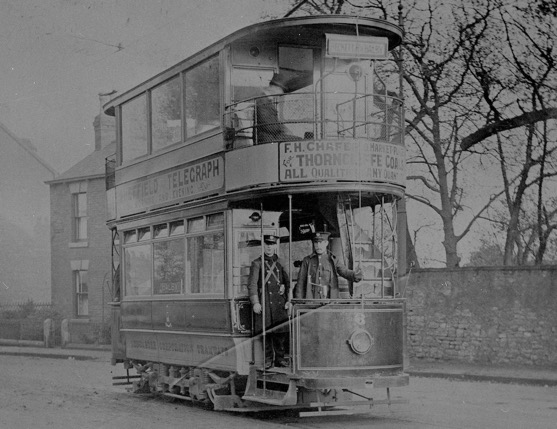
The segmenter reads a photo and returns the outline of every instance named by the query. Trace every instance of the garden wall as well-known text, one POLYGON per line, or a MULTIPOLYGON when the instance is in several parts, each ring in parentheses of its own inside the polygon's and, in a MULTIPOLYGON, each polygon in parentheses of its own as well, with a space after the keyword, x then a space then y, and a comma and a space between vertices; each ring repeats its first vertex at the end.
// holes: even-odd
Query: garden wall
POLYGON ((494 267, 446 269, 420 269, 411 272, 406 290, 408 317, 408 350, 410 358, 421 358, 486 363, 542 365, 557 365, 557 267, 494 267))

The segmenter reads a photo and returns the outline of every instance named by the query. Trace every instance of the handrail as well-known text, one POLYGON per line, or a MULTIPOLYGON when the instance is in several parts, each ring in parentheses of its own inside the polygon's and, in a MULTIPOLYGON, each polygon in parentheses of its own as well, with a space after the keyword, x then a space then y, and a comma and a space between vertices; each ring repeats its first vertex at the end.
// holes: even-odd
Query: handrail
POLYGON ((256 97, 231 104, 225 108, 224 123, 227 130, 226 137, 229 149, 265 143, 302 140, 346 138, 364 138, 401 144, 402 120, 402 101, 397 97, 383 93, 370 93, 324 92, 317 94, 321 100, 321 112, 318 108, 317 97, 313 92, 302 92, 256 97))

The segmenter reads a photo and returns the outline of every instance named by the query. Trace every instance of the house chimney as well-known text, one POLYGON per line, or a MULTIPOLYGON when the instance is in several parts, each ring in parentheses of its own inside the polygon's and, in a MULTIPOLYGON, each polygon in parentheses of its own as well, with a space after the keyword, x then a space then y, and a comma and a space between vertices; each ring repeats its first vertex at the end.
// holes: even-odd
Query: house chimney
POLYGON ((116 140, 116 136, 115 127, 115 118, 101 113, 95 117, 93 124, 94 128, 95 136, 95 149, 96 151, 116 140))

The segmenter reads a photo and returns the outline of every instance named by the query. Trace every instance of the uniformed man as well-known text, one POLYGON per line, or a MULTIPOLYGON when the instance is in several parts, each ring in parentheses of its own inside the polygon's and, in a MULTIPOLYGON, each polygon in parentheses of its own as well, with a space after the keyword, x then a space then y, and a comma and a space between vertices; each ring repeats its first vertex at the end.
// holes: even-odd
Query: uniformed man
POLYGON ((313 250, 312 254, 304 258, 300 267, 297 283, 295 291, 296 298, 301 299, 332 299, 339 298, 338 275, 350 281, 357 282, 362 281, 362 275, 360 271, 354 271, 345 267, 332 253, 328 252, 328 245, 329 233, 325 232, 317 232, 312 235, 313 250))
MULTIPOLYGON (((265 327, 268 332, 266 336, 265 367, 277 366, 284 367, 290 365, 286 359, 286 354, 288 339, 287 310, 290 305, 288 300, 290 284, 289 277, 281 261, 276 254, 276 249, 278 237, 273 235, 264 235, 264 257, 265 263, 264 267, 265 299, 265 327)), ((253 310, 256 315, 254 328, 256 334, 262 332, 262 301, 261 256, 252 262, 249 277, 248 290, 253 310)))

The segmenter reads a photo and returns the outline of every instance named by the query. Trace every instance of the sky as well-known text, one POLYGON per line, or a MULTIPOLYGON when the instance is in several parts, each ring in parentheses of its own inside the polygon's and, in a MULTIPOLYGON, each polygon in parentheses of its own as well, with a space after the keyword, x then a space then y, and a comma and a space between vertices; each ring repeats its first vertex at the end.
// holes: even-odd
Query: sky
MULTIPOLYGON (((18 137, 30 139, 43 159, 60 174, 94 151, 94 137, 93 122, 101 107, 101 94, 117 91, 122 93, 231 33, 241 28, 266 19, 270 16, 282 17, 289 9, 291 3, 284 0, 0 0, 0 122, 18 137)), ((443 259, 441 247, 438 243, 428 248, 436 248, 436 258, 443 259)), ((437 216, 431 222, 440 226, 437 216)), ((432 213, 425 213, 426 219, 432 213)))
POLYGON ((282 16, 288 9, 288 3, 277 0, 0 0, 0 122, 18 137, 30 139, 37 148, 39 155, 57 171, 63 172, 92 152, 94 148, 93 119, 99 114, 101 103, 99 95, 113 91, 124 92, 234 31, 261 20, 262 16, 272 14, 282 16))

